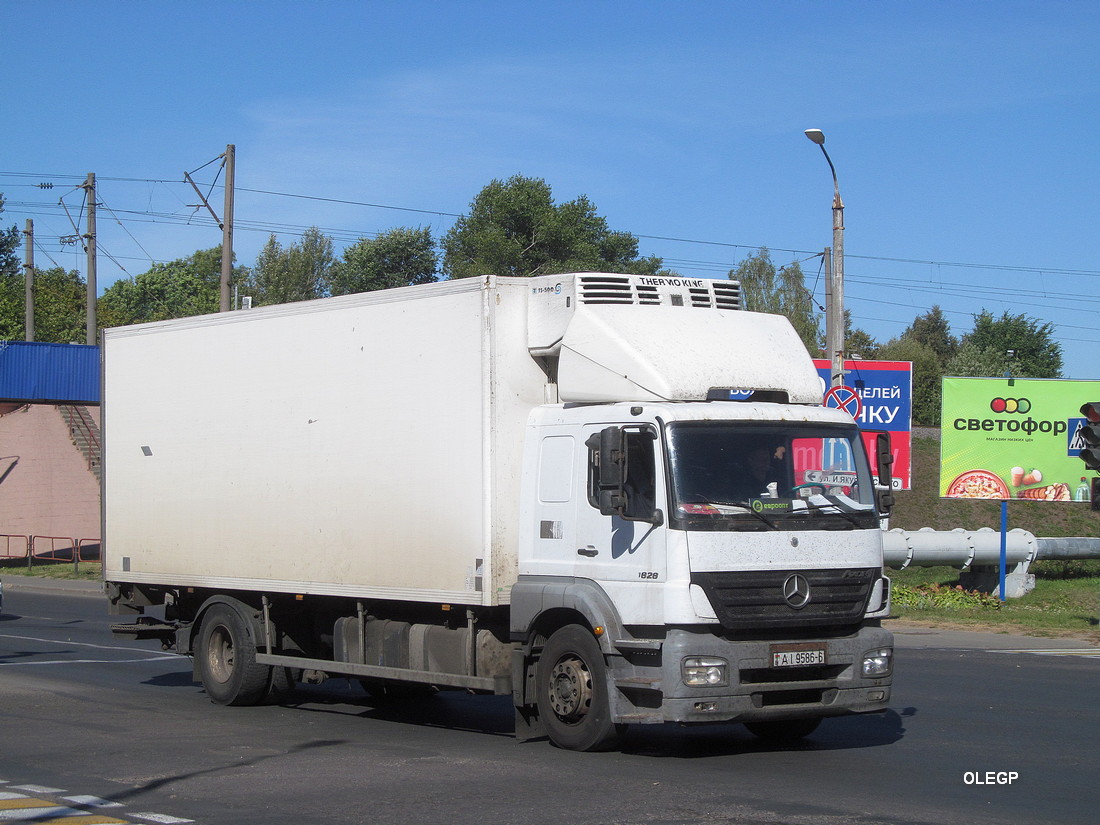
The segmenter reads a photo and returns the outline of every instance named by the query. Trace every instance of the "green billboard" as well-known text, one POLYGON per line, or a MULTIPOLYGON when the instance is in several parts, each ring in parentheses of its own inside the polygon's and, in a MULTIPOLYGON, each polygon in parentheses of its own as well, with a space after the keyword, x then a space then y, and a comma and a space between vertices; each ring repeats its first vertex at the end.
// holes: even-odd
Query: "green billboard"
POLYGON ((1083 403, 1100 400, 1100 381, 991 378, 944 378, 942 400, 940 496, 951 498, 1016 499, 1039 501, 1089 501, 1088 473, 1078 454, 1083 445, 1078 432, 1086 420, 1079 411, 1083 403))

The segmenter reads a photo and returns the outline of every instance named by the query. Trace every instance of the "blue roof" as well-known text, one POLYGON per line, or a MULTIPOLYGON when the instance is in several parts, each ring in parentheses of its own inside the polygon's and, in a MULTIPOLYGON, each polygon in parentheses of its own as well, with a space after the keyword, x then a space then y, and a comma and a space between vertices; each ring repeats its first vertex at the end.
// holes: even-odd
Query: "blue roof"
POLYGON ((100 371, 99 346, 13 341, 0 341, 0 400, 47 403, 69 403, 100 404, 100 371))

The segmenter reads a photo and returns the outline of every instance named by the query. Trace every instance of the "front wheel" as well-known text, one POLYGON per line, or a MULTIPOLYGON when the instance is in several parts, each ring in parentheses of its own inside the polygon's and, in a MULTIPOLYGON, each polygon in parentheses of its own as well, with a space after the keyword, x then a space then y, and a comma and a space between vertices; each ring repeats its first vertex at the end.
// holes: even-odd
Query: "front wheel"
POLYGON ((213 702, 224 705, 254 705, 264 699, 268 693, 272 676, 270 666, 256 664, 256 646, 240 613, 228 604, 220 603, 212 606, 203 619, 196 652, 196 658, 204 689, 213 702))
POLYGON ((542 650, 536 673, 537 688, 536 697, 540 717, 552 743, 564 749, 583 751, 603 750, 615 746, 620 729, 612 722, 607 688, 606 669, 603 654, 590 630, 578 625, 568 625, 553 633, 542 650))
POLYGON ((823 721, 819 718, 808 718, 806 719, 798 719, 752 722, 746 722, 745 726, 752 734, 765 741, 778 744, 793 743, 813 733, 823 721))

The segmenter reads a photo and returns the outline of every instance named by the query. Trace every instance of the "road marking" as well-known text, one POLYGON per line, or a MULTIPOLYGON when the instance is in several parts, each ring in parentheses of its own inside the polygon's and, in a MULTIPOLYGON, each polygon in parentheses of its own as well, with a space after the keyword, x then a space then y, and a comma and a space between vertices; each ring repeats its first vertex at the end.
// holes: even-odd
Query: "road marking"
POLYGON ((81 796, 74 796, 64 797, 65 801, 84 806, 99 808, 109 808, 124 807, 123 803, 115 802, 100 798, 95 796, 85 795, 81 796))
POLYGON ((134 653, 135 648, 127 646, 111 646, 88 643, 83 643, 67 640, 48 639, 9 634, 0 634, 0 638, 5 638, 69 646, 74 647, 84 647, 105 650, 115 650, 134 653))
POLYGON ((10 785, 7 780, 0 779, 0 783, 7 788, 0 792, 0 824, 11 822, 24 822, 36 825, 133 825, 135 819, 165 825, 186 825, 195 821, 152 812, 139 812, 127 814, 128 819, 121 819, 88 810, 90 808, 121 808, 124 804, 88 795, 77 795, 65 797, 65 801, 77 804, 79 808, 60 805, 55 801, 30 796, 15 791, 27 791, 33 793, 54 795, 68 793, 64 790, 37 785, 10 785))
POLYGON ((0 662, 0 667, 23 667, 47 665, 86 664, 111 664, 134 663, 145 663, 166 660, 172 660, 179 661, 180 657, 175 654, 171 654, 139 659, 106 659, 102 660, 92 659, 79 659, 9 662, 0 662))
POLYGON ((1057 656, 1072 656, 1090 658, 1100 658, 1100 648, 1074 648, 1064 649, 1053 648, 1051 649, 1016 649, 1008 650, 1002 649, 986 651, 992 653, 1005 653, 1016 654, 1020 653, 1036 655, 1057 656))
POLYGON ((24 795, 11 795, 15 798, 10 797, 6 799, 0 800, 0 818, 8 818, 4 811, 26 809, 31 808, 56 807, 56 804, 45 800, 33 799, 24 795))
MULTIPOLYGON (((178 654, 151 652, 139 658, 115 659, 75 659, 34 661, 0 662, 0 667, 16 667, 67 664, 106 664, 141 663, 172 660, 176 660, 180 658, 178 654)), ((126 652, 132 655, 143 652, 132 647, 110 646, 61 640, 46 639, 6 634, 0 634, 0 639, 10 639, 75 647, 82 647, 100 650, 114 650, 126 652)))
POLYGON ((16 822, 25 821, 32 822, 36 825, 127 825, 126 821, 100 815, 90 814, 83 810, 61 806, 46 800, 26 797, 21 800, 7 800, 0 804, 0 822, 16 822))
POLYGON ((47 819, 33 818, 34 825, 130 825, 127 821, 87 813, 82 811, 75 811, 71 809, 60 809, 57 818, 47 819))

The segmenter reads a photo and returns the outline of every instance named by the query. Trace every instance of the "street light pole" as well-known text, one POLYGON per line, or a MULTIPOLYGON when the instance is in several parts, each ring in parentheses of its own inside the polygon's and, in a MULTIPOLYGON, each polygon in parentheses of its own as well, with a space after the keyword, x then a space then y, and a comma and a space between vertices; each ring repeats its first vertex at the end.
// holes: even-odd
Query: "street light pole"
POLYGON ((831 386, 839 386, 844 384, 844 336, 845 330, 843 284, 843 207, 836 170, 825 148, 825 135, 820 129, 810 129, 805 131, 806 137, 820 147, 830 168, 834 184, 834 198, 832 208, 833 226, 832 266, 829 280, 830 286, 826 309, 826 352, 832 364, 831 371, 831 386))

